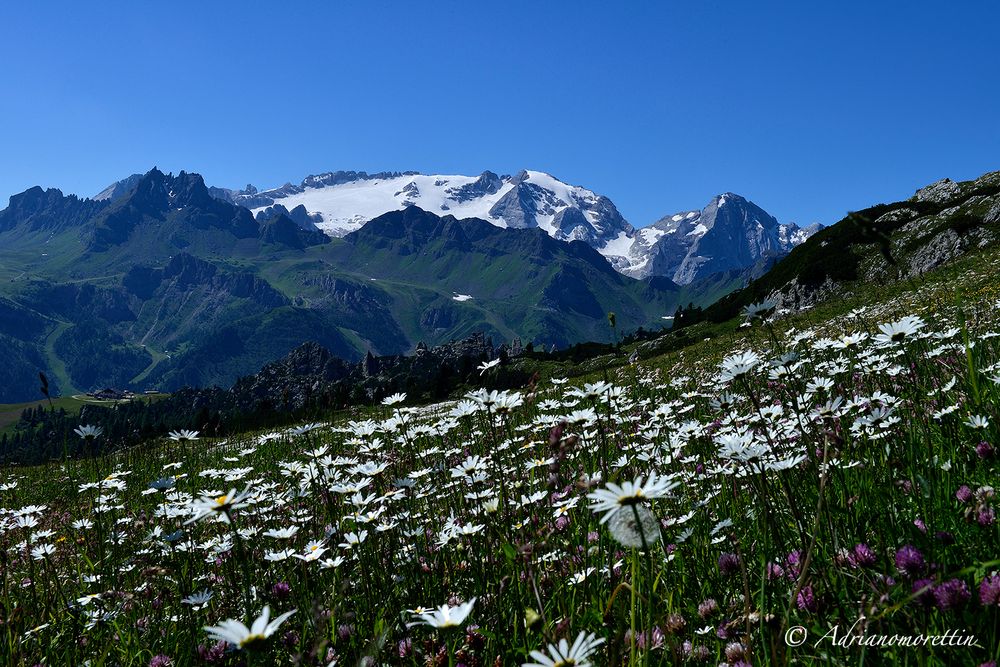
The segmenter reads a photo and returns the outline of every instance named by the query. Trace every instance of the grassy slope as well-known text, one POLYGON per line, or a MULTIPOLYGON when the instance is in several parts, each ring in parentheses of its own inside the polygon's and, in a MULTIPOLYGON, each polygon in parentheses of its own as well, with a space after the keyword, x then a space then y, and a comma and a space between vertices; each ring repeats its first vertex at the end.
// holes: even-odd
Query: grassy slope
MULTIPOLYGON (((531 307, 542 295, 519 293, 509 276, 518 272, 518 265, 487 264, 481 255, 465 257, 459 271, 450 266, 450 278, 435 289, 420 281, 441 279, 442 264, 413 257, 408 258, 388 276, 368 276, 361 270, 346 272, 330 262, 331 247, 313 247, 300 251, 272 252, 258 258, 207 254, 210 260, 227 269, 258 274, 290 299, 302 299, 305 306, 328 297, 321 287, 303 288, 299 277, 303 271, 320 268, 331 276, 339 276, 382 292, 393 304, 386 310, 393 314, 406 340, 434 343, 462 338, 481 330, 501 341, 520 335, 527 342, 550 325, 551 313, 531 307), (451 324, 429 333, 420 318, 429 309, 441 309, 452 313, 451 324), (476 292, 475 300, 459 303, 453 299, 454 292, 476 292), (471 289, 460 276, 477 275, 477 286, 471 289)), ((122 275, 105 273, 106 257, 79 257, 79 239, 73 230, 51 237, 40 233, 16 251, 6 250, 0 242, 1 292, 15 297, 24 284, 32 280, 50 281, 62 276, 61 282, 88 282, 99 286, 120 282, 122 275), (65 280, 65 275, 84 275, 91 271, 99 277, 65 280)), ((141 383, 158 375, 167 353, 175 356, 185 350, 178 343, 187 337, 188 326, 202 318, 193 299, 163 304, 153 303, 139 313, 139 320, 122 328, 126 344, 138 348, 143 341, 152 357, 149 366, 135 376, 134 381, 141 383)), ((36 344, 49 363, 48 371, 66 394, 78 390, 53 344, 69 325, 57 322, 47 339, 36 344)), ((363 334, 342 332, 358 357, 370 349, 380 353, 404 352, 398 336, 368 341, 363 334)), ((569 340, 585 340, 607 334, 603 325, 598 330, 588 327, 564 332, 569 340)), ((233 310, 228 319, 241 319, 242 315, 233 310)), ((212 316, 222 315, 222 311, 214 310, 212 316)))
MULTIPOLYGON (((803 330, 818 327, 857 308, 883 303, 901 304, 896 309, 903 313, 906 307, 932 312, 936 309, 963 303, 986 303, 1000 301, 1000 285, 994 267, 1000 265, 1000 247, 970 255, 913 281, 875 285, 855 282, 843 297, 830 300, 780 320, 778 326, 782 330, 796 329, 803 330)), ((592 381, 610 371, 626 366, 628 357, 637 350, 643 363, 666 369, 682 359, 718 359, 752 340, 754 335, 741 328, 738 318, 719 323, 702 322, 676 333, 670 333, 655 340, 623 346, 621 355, 598 357, 579 364, 550 362, 542 364, 532 361, 522 362, 538 369, 543 378, 570 377, 580 381, 592 381)))
MULTIPOLYGON (((75 394, 56 397, 50 402, 46 400, 40 400, 18 403, 0 404, 0 434, 13 432, 15 426, 19 420, 24 410, 40 407, 45 409, 64 410, 69 414, 75 415, 86 405, 95 405, 106 406, 113 405, 119 401, 108 401, 92 399, 83 394, 75 394)), ((137 400, 154 402, 169 395, 167 394, 155 394, 151 395, 141 395, 137 400)))
MULTIPOLYGON (((672 622, 669 613, 683 617, 675 638, 711 648, 710 664, 718 664, 727 643, 741 639, 742 619, 724 642, 714 631, 743 612, 740 595, 748 589, 752 608, 808 629, 814 640, 837 621, 847 627, 857 615, 858 599, 878 607, 873 633, 941 633, 952 627, 977 634, 982 649, 886 649, 878 654, 885 664, 979 664, 997 656, 996 609, 981 609, 974 588, 968 608, 948 613, 925 609, 909 597, 911 581, 894 570, 893 555, 903 543, 916 543, 942 567, 942 577, 961 577, 976 585, 995 564, 981 565, 995 553, 996 528, 982 530, 955 510, 954 488, 965 481, 982 483, 983 467, 964 448, 970 433, 925 423, 923 414, 903 407, 904 425, 892 439, 859 443, 862 466, 839 467, 830 482, 828 514, 813 512, 819 503, 816 460, 790 475, 791 513, 781 492, 767 497, 752 476, 723 489, 696 476, 680 491, 688 505, 654 504, 657 511, 674 520, 693 507, 693 537, 676 545, 673 555, 647 559, 614 543, 583 500, 564 529, 550 528, 553 506, 537 507, 538 529, 528 519, 513 527, 483 515, 465 516, 471 505, 449 488, 448 466, 461 462, 467 448, 488 458, 496 455, 497 435, 485 427, 461 434, 446 462, 437 436, 425 440, 426 453, 414 462, 406 448, 381 453, 392 464, 388 477, 419 467, 441 478, 439 490, 417 505, 403 528, 431 521, 437 530, 452 511, 468 524, 485 523, 488 529, 442 549, 429 549, 426 536, 396 537, 398 527, 383 534, 340 515, 341 497, 330 507, 308 496, 295 498, 294 509, 319 515, 302 521, 300 534, 290 542, 261 537, 230 548, 218 565, 206 570, 202 556, 143 544, 150 525, 122 524, 130 537, 120 545, 86 538, 57 545, 56 567, 67 567, 60 559, 77 549, 106 554, 101 564, 81 566, 115 582, 81 585, 76 569, 83 560, 69 558, 74 576, 63 584, 71 597, 116 588, 154 591, 167 610, 155 613, 146 597, 135 595, 136 611, 125 611, 118 626, 88 630, 89 646, 108 647, 107 663, 144 664, 161 651, 179 659, 205 636, 201 626, 232 618, 252 619, 265 600, 278 612, 299 609, 283 629, 294 629, 313 647, 325 637, 343 659, 379 651, 381 631, 387 632, 379 660, 392 665, 399 637, 413 636, 415 650, 465 650, 502 664, 519 664, 549 639, 593 630, 605 641, 594 664, 626 664, 630 648, 621 638, 628 628, 672 622), (791 516, 795 509, 805 514, 810 532, 822 532, 808 591, 818 591, 816 611, 788 604, 804 581, 786 577, 764 584, 764 562, 804 547, 791 516), (400 610, 479 594, 470 621, 480 626, 481 638, 403 626, 412 617, 400 610), (346 562, 329 571, 295 560, 266 563, 262 554, 291 544, 298 548, 329 524, 337 527, 330 554, 346 554, 346 562), (836 546, 827 535, 841 534, 848 548, 858 541, 870 542, 878 558, 869 571, 836 564, 836 546), (170 622, 181 596, 204 586, 216 592, 211 604, 188 621, 170 622), (750 561, 747 572, 719 576, 718 555, 735 551, 750 561), (136 615, 166 613, 158 622, 174 631, 148 634, 134 630, 136 615), (367 542, 350 550, 335 546, 348 530, 368 529, 367 542), (933 530, 952 530, 959 546, 949 550, 934 545, 933 530), (718 600, 721 611, 700 619, 695 609, 706 596, 718 600), (536 630, 526 632, 522 621, 529 606, 544 616, 536 630), (422 550, 426 569, 399 558, 410 545, 422 550), (172 575, 177 573, 224 574, 220 579, 189 581, 172 575), (312 626, 315 597, 332 619, 312 626), (930 464, 931 455, 954 459, 954 473, 930 464), (923 537, 913 525, 914 517, 926 519, 932 534, 923 537), (580 553, 580 565, 570 558, 547 560, 548 553, 580 553), (589 572, 620 560, 615 576, 589 572), (271 587, 276 582, 291 582, 289 594, 276 594, 271 587), (637 596, 614 586, 625 581, 637 586, 637 596), (246 605, 252 582, 262 599, 246 605), (877 579, 885 571, 899 580, 886 586, 877 579), (654 620, 645 601, 652 595, 658 600, 654 620), (351 632, 334 632, 349 613, 351 632), (736 524, 712 534, 724 517, 736 524), (570 584, 569 575, 583 573, 582 583, 570 584), (916 493, 905 492, 902 482, 911 482, 916 493), (781 523, 769 531, 763 518, 781 523), (705 624, 713 632, 695 634, 705 624)), ((303 453, 326 438, 334 456, 342 453, 365 460, 381 456, 325 434, 260 442, 252 432, 229 443, 200 443, 186 450, 160 443, 97 461, 16 471, 21 483, 12 506, 45 502, 76 517, 88 515, 93 492, 77 490, 79 481, 117 468, 126 471, 122 513, 149 516, 166 497, 140 495, 147 482, 163 474, 166 461, 181 461, 184 492, 243 484, 198 476, 199 470, 253 467, 251 477, 282 481, 280 461, 309 459, 303 453)), ((920 313, 929 319, 956 304, 990 319, 977 325, 997 326, 990 308, 1000 297, 994 270, 1000 255, 996 250, 963 259, 912 284, 856 287, 849 296, 778 321, 774 327, 783 342, 799 331, 830 329, 826 335, 844 333, 845 316, 855 328, 868 328, 902 314, 920 313), (858 306, 868 312, 848 316, 858 306)), ((713 374, 720 359, 740 349, 769 347, 766 332, 729 323, 697 325, 686 333, 687 343, 669 350, 669 340, 629 347, 622 354, 576 365, 547 363, 542 369, 547 376, 573 375, 573 384, 608 376, 617 384, 642 393, 639 371, 622 362, 632 349, 644 354, 641 374, 665 387, 680 375, 713 374)), ((871 664, 871 656, 854 649, 790 649, 781 643, 782 632, 756 620, 748 638, 755 650, 753 664, 814 663, 871 664)), ((35 660, 44 655, 67 663, 81 659, 92 650, 68 639, 79 631, 53 606, 53 624, 22 644, 18 631, 9 640, 35 660)), ((494 493, 511 481, 542 488, 545 468, 524 472, 532 457, 547 454, 544 431, 536 428, 523 435, 533 454, 520 456, 516 469, 491 482, 494 493)), ((615 458, 636 445, 632 429, 612 430, 607 444, 599 436, 579 454, 592 467, 598 454, 615 458)), ((288 508, 269 511, 265 505, 237 515, 240 527, 262 518, 270 528, 286 521, 288 508)), ((203 540, 231 535, 231 526, 207 522, 184 528, 203 540)), ((296 652, 301 646, 274 638, 259 661, 269 665, 271 652, 296 652)), ((32 616, 15 626, 20 632, 32 626, 45 600, 21 597, 32 616)), ((920 381, 935 386, 937 366, 922 359, 920 381)), ((656 404, 682 400, 681 388, 651 397, 656 404)), ((387 418, 390 409, 355 413, 351 418, 387 418)), ((710 423, 713 415, 699 409, 682 416, 710 423)), ((995 394, 979 407, 995 418, 995 394)), ((651 655, 651 664, 668 663, 666 652, 651 655)), ((955 397, 966 395, 967 381, 961 378, 955 397)), ((926 395, 924 387, 906 397, 913 401, 926 395)), ((672 539, 683 532, 676 524, 667 530, 672 539)), ((368 491, 384 492, 382 477, 368 491)), ((867 392, 886 379, 875 377, 867 392)), ((340 425, 345 415, 330 415, 340 425)))
POLYGON ((950 230, 962 237, 974 230, 992 235, 994 246, 1000 233, 1000 220, 985 222, 985 217, 1000 196, 1000 172, 991 172, 977 179, 956 184, 957 192, 944 202, 908 200, 874 206, 850 214, 837 224, 824 228, 793 250, 758 280, 718 301, 705 310, 707 318, 716 321, 728 320, 747 305, 764 299, 793 282, 815 287, 829 280, 838 285, 838 292, 854 290, 856 282, 863 291, 868 284, 899 280, 914 272, 911 263, 918 251, 936 236, 950 230), (888 250, 896 263, 888 264, 882 250, 888 250))
MULTIPOLYGON (((45 400, 39 400, 30 402, 7 404, 0 404, 0 433, 12 431, 12 427, 18 422, 24 410, 38 407, 49 408, 49 402, 45 400)), ((53 398, 51 407, 56 410, 64 409, 71 414, 78 413, 84 402, 69 396, 53 398)))
POLYGON ((58 322, 46 338, 44 342, 44 348, 49 367, 56 381, 61 395, 68 395, 79 393, 68 373, 64 360, 60 358, 55 349, 55 342, 74 324, 67 322, 58 322))

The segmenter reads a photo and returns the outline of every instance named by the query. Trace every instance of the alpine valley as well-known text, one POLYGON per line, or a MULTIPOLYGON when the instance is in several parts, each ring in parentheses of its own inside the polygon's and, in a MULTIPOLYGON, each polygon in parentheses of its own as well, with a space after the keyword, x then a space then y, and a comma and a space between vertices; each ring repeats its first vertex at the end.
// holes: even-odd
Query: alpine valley
POLYGON ((641 229, 627 222, 608 198, 534 170, 504 177, 487 171, 477 177, 396 173, 331 172, 271 190, 210 188, 197 173, 165 174, 156 169, 123 179, 88 200, 37 186, 12 197, 0 217, 0 361, 0 403, 38 399, 38 371, 46 373, 53 396, 104 388, 173 390, 183 386, 229 385, 305 342, 314 341, 338 357, 354 362, 367 354, 394 355, 483 333, 498 344, 516 339, 548 350, 586 341, 610 341, 624 332, 666 327, 679 307, 708 305, 760 275, 819 228, 782 224, 755 204, 730 192, 715 197, 702 209, 670 214, 641 229))

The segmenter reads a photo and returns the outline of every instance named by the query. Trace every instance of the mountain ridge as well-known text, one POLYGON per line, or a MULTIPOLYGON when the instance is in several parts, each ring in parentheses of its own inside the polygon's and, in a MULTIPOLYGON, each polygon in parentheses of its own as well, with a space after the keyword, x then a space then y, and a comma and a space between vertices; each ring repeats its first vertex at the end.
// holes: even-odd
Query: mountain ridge
POLYGON ((612 339, 606 313, 614 311, 623 330, 663 325, 661 318, 692 297, 668 281, 653 285, 618 274, 589 244, 557 240, 538 229, 505 229, 481 220, 437 216, 414 207, 385 213, 348 238, 332 238, 296 222, 279 209, 256 217, 248 210, 212 196, 200 175, 183 172, 173 176, 153 168, 121 196, 89 201, 38 188, 12 197, 12 205, 0 212, 0 298, 0 318, 13 326, 0 328, 0 342, 14 353, 5 363, 15 381, 0 388, 0 401, 34 397, 38 369, 50 376, 54 393, 89 390, 105 384, 140 390, 228 384, 308 340, 314 340, 342 359, 357 360, 369 352, 387 356, 412 351, 419 342, 435 345, 481 332, 503 342, 518 336, 541 345, 562 347, 579 341, 612 339))
POLYGON ((748 226, 758 219, 770 221, 766 234, 755 234, 752 226, 727 237, 729 242, 710 242, 721 233, 710 234, 708 243, 699 243, 702 234, 677 233, 671 222, 677 215, 667 216, 639 229, 627 221, 609 198, 581 186, 569 185, 545 172, 524 170, 512 175, 499 175, 487 170, 477 176, 424 174, 414 171, 384 171, 371 174, 361 171, 336 171, 308 176, 298 183, 262 190, 250 184, 241 190, 209 187, 211 195, 249 209, 258 217, 280 210, 306 229, 320 229, 332 237, 342 237, 360 228, 379 214, 415 205, 441 216, 452 214, 459 218, 478 218, 507 228, 540 228, 558 240, 582 240, 603 254, 619 272, 640 279, 659 274, 684 285, 720 272, 748 268, 766 255, 784 254, 820 228, 819 223, 802 228, 793 223, 781 224, 762 209, 739 195, 725 193, 712 199, 702 210, 681 212, 683 216, 696 218, 706 230, 714 226, 718 208, 724 210, 728 219, 744 218, 748 226), (712 255, 705 258, 704 246, 710 244, 712 255))

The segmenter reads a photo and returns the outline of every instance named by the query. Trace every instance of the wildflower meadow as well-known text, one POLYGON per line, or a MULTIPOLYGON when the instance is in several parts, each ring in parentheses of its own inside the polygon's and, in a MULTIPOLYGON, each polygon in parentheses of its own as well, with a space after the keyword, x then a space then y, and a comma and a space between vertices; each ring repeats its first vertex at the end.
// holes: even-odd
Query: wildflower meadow
MULTIPOLYGON (((1000 650, 1000 530, 996 521, 1000 418, 1000 303, 992 302, 905 313, 885 306, 861 307, 810 327, 779 318, 770 304, 756 304, 719 354, 685 352, 568 380, 551 376, 515 392, 490 389, 491 367, 483 367, 482 388, 452 402, 414 407, 399 393, 356 419, 332 420, 215 441, 191 431, 171 433, 159 442, 99 457, 4 471, 0 483, 0 663, 7 665, 442 665, 489 666, 873 664, 994 665, 1000 650)), ((104 438, 99 423, 78 430, 82 439, 104 438)))

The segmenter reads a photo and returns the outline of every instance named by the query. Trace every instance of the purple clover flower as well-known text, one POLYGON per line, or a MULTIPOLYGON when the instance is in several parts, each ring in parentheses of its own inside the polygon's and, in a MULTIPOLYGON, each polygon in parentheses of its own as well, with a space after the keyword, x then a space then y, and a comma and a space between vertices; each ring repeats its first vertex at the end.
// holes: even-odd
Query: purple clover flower
POLYGON ((729 576, 737 573, 740 569, 740 561, 738 555, 731 553, 723 553, 718 560, 718 566, 721 573, 725 576, 729 576))
POLYGON ((915 577, 924 573, 926 565, 922 553, 915 547, 911 545, 904 545, 897 550, 895 557, 895 563, 898 570, 903 574, 910 577, 915 577))
POLYGON ((868 567, 874 565, 876 561, 876 557, 874 553, 868 545, 864 543, 858 543, 853 550, 854 560, 859 567, 868 567))
POLYGON ((961 608, 968 602, 971 596, 970 590, 968 585, 964 580, 956 579, 951 579, 939 585, 934 588, 934 597, 937 603, 938 608, 942 611, 961 608))

